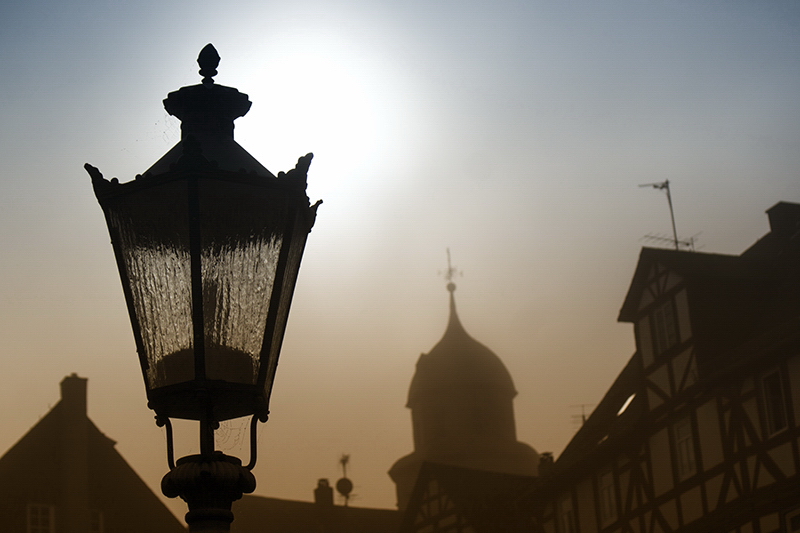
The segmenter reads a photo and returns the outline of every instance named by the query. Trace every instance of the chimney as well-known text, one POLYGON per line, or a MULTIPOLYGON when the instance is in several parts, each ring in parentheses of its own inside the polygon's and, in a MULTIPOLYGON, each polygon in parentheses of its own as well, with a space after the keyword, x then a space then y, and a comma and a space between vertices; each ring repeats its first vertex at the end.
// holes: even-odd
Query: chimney
POLYGON ((61 380, 61 401, 58 406, 61 410, 61 424, 59 440, 60 470, 60 501, 61 511, 59 521, 59 531, 70 532, 88 532, 90 525, 89 512, 89 434, 90 422, 87 416, 87 380, 74 373, 61 380))
POLYGON ((79 377, 75 372, 64 378, 61 383, 61 402, 71 415, 85 416, 87 412, 87 385, 88 379, 79 377))
POLYGON ((330 485, 328 479, 323 478, 318 480, 318 484, 314 491, 315 504, 325 507, 329 507, 333 506, 333 489, 330 485))
POLYGON ((770 225, 771 233, 781 238, 789 239, 797 235, 800 230, 800 204, 785 202, 779 202, 767 210, 770 225))

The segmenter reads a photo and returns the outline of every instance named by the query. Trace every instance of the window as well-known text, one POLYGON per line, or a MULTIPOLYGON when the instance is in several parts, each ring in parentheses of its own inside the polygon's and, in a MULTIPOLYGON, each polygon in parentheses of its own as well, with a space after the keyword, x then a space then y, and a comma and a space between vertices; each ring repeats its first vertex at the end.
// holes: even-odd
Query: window
POLYGON ((636 393, 632 393, 626 400, 622 405, 618 411, 616 416, 621 416, 628 408, 633 400, 635 399, 636 393))
POLYGON ((571 496, 567 496, 560 501, 558 506, 559 516, 559 533, 576 533, 575 520, 572 504, 572 500, 571 496))
POLYGON ((789 533, 796 533, 800 532, 800 509, 796 509, 786 514, 785 520, 786 522, 786 531, 789 533))
POLYGON ((696 469, 694 450, 694 441, 690 416, 687 417, 674 424, 673 428, 675 448, 675 453, 678 476, 680 480, 686 479, 695 473, 696 469))
POLYGON ((90 524, 89 533, 104 533, 104 527, 103 512, 95 510, 90 510, 90 524))
POLYGON ((28 504, 27 509, 27 533, 55 533, 54 510, 54 506, 42 504, 28 504))
POLYGON ((652 320, 654 343, 656 354, 661 354, 678 344, 679 338, 675 311, 675 307, 671 298, 653 311, 652 320))
POLYGON ((769 436, 773 435, 781 431, 787 427, 787 419, 786 404, 780 371, 776 370, 762 378, 762 387, 766 418, 766 426, 769 436))
POLYGON ((612 471, 608 471, 600 475, 598 481, 598 489, 600 506, 601 522, 605 525, 616 519, 616 504, 614 490, 614 479, 612 471))

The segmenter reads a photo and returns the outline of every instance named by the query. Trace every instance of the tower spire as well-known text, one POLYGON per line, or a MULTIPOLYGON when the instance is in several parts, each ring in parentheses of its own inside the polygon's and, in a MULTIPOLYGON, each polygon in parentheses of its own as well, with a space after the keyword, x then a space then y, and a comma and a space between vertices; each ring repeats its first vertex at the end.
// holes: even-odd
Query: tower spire
POLYGON ((463 330, 463 328, 458 317, 456 310, 454 295, 456 289, 456 285, 453 281, 455 277, 461 273, 456 267, 452 266, 449 247, 446 249, 447 253, 447 268, 443 275, 447 281, 446 287, 450 295, 450 313, 447 331, 452 331, 457 328, 463 330))
POLYGON ((444 276, 447 281, 447 289, 451 294, 455 291, 456 287, 455 283, 453 281, 457 274, 461 274, 460 273, 455 266, 454 268, 451 263, 451 257, 449 247, 446 249, 447 255, 447 269, 444 273, 444 276))

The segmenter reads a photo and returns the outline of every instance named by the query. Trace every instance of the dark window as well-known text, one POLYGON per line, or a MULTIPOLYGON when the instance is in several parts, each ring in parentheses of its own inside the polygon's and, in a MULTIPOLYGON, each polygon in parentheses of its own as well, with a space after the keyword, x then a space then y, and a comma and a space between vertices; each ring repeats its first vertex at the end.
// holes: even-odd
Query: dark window
POLYGON ((788 533, 796 533, 800 532, 800 510, 796 509, 786 514, 786 524, 788 533))
POLYGON ((575 518, 572 506, 572 500, 570 496, 568 496, 561 500, 559 507, 559 533, 576 533, 575 518))
POLYGON ((678 475, 681 480, 685 479, 691 476, 695 473, 696 469, 694 450, 694 440, 691 422, 691 418, 687 417, 679 421, 673 426, 675 449, 675 453, 677 465, 678 475))
POLYGON ((96 510, 92 510, 90 513, 90 528, 89 533, 105 533, 103 512, 96 510))
POLYGON ((787 427, 787 419, 786 404, 782 381, 780 372, 776 370, 764 377, 762 381, 764 402, 766 418, 766 425, 769 435, 773 435, 787 427))
POLYGON ((674 302, 670 299, 654 310, 652 314, 652 319, 654 347, 657 354, 661 354, 678 344, 679 338, 674 302))
POLYGON ((607 471, 599 476, 598 485, 598 489, 600 501, 601 521, 604 526, 616 519, 616 504, 614 490, 614 479, 612 471, 607 471))
POLYGON ((27 533, 55 533, 54 508, 52 505, 38 504, 28 504, 27 509, 27 533))

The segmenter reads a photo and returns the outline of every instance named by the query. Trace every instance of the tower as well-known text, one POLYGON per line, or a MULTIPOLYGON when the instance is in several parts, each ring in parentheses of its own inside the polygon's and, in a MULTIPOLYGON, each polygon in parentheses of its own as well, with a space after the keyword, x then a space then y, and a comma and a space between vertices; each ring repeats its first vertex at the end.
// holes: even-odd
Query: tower
POLYGON ((402 511, 406 506, 421 464, 427 461, 483 470, 522 475, 537 475, 538 453, 526 444, 517 441, 512 399, 517 395, 511 376, 499 357, 488 348, 470 336, 463 327, 456 311, 454 294, 456 287, 452 280, 452 269, 448 269, 448 288, 450 295, 450 315, 445 334, 429 353, 420 355, 409 390, 407 407, 411 409, 414 441, 414 451, 396 462, 388 472, 396 485, 398 506, 402 511))

